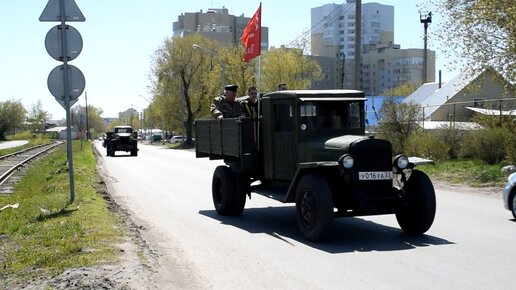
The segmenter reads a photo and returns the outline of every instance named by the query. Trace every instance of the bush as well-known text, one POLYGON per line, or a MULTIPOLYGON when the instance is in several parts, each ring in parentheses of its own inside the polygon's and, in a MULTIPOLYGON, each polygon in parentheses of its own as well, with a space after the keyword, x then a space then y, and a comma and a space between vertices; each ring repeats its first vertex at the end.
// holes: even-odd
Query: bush
POLYGON ((516 165, 516 134, 512 133, 514 134, 508 134, 508 135, 505 141, 505 145, 507 157, 508 162, 509 162, 514 165, 516 165))
POLYGON ((448 153, 447 151, 448 158, 455 159, 459 157, 459 151, 464 134, 464 131, 458 130, 455 128, 447 126, 443 126, 438 130, 436 132, 438 139, 443 141, 448 147, 448 153))
POLYGON ((506 132, 501 128, 491 128, 489 129, 482 129, 471 132, 464 137, 460 151, 460 157, 465 158, 477 158, 491 165, 495 164, 504 160, 506 155, 505 149, 503 145, 505 141, 506 132))
POLYGON ((433 159, 434 160, 445 160, 449 158, 448 152, 450 151, 450 145, 447 144, 444 139, 440 138, 436 133, 432 132, 415 132, 408 138, 406 148, 406 154, 409 155, 433 159))

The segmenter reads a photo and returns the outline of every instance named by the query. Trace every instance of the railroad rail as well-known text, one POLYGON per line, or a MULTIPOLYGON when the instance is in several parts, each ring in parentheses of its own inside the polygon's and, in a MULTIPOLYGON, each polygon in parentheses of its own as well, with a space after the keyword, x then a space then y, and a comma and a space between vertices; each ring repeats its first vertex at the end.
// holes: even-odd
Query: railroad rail
POLYGON ((21 150, 13 153, 0 156, 0 186, 19 168, 26 164, 33 159, 60 145, 65 143, 62 141, 55 141, 55 142, 39 145, 21 150))

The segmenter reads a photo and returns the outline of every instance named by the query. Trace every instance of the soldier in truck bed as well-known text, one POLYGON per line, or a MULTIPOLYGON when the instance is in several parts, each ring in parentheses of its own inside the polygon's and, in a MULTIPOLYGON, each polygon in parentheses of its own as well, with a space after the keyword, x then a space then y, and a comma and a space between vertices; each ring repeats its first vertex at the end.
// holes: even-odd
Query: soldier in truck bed
POLYGON ((224 95, 214 98, 211 105, 210 110, 212 114, 214 119, 219 120, 226 118, 232 118, 245 116, 245 112, 240 102, 236 101, 236 94, 238 87, 237 85, 226 85, 224 95))
POLYGON ((247 117, 252 117, 250 118, 255 119, 259 116, 258 109, 258 95, 256 87, 253 86, 248 89, 248 95, 246 96, 241 97, 237 99, 242 105, 244 108, 247 117))

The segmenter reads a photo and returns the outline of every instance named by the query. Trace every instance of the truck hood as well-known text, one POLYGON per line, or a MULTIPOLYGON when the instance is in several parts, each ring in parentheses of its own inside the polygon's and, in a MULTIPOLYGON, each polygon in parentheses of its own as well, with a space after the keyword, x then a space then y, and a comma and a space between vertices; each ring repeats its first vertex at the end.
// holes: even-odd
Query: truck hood
POLYGON ((359 135, 347 135, 330 138, 319 138, 313 139, 309 141, 301 143, 298 149, 299 162, 324 161, 337 161, 340 156, 348 152, 351 144, 356 141, 369 138, 368 137, 359 135))
POLYGON ((341 136, 329 139, 324 143, 324 149, 331 150, 348 151, 349 149, 350 144, 358 140, 362 139, 366 139, 369 138, 365 136, 353 135, 347 135, 345 136, 341 136))
POLYGON ((133 134, 131 133, 117 133, 116 135, 120 137, 126 137, 126 138, 131 136, 133 134))

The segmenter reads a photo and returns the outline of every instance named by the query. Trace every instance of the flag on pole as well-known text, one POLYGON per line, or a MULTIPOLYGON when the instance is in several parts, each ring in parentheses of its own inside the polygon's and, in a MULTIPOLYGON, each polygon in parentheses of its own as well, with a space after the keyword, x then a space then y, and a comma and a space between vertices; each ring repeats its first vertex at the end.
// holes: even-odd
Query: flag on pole
POLYGON ((243 61, 248 62, 252 59, 260 55, 261 51, 261 2, 258 9, 250 20, 247 25, 244 29, 241 39, 245 47, 243 61))

